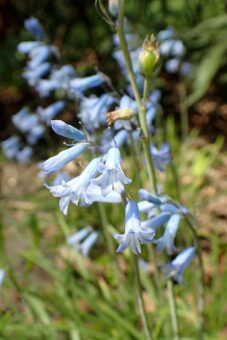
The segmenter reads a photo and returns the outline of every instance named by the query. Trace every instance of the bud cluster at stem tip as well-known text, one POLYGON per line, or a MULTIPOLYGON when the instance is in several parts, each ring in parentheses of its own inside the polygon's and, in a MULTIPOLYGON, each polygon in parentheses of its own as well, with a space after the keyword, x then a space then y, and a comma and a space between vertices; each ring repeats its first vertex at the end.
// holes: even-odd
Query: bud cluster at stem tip
POLYGON ((154 36, 153 34, 150 38, 147 36, 144 41, 142 50, 139 55, 139 61, 138 59, 140 71, 143 75, 147 77, 152 75, 152 74, 157 68, 159 64, 160 58, 160 56, 158 44, 154 36))

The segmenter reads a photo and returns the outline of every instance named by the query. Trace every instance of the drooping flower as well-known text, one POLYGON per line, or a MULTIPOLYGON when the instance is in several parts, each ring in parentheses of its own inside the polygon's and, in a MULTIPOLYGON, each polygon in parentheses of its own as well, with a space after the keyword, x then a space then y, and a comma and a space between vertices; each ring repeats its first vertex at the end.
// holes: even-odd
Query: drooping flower
POLYGON ((58 101, 50 105, 46 108, 40 107, 37 108, 37 111, 42 121, 44 121, 49 124, 52 119, 56 116, 63 110, 65 106, 65 102, 63 101, 58 101))
POLYGON ((68 163, 76 158, 88 147, 88 143, 79 143, 65 150, 43 162, 40 167, 46 176, 47 175, 60 170, 68 163))
POLYGON ((159 150, 152 144, 150 146, 151 153, 154 164, 156 168, 160 171, 164 171, 165 167, 169 164, 170 160, 170 155, 169 144, 165 143, 166 144, 163 144, 159 150))
POLYGON ((5 270, 1 269, 0 270, 0 286, 2 286, 5 275, 5 270))
POLYGON ((37 39, 42 40, 45 38, 45 34, 44 30, 42 26, 37 18, 32 17, 30 18, 25 20, 24 25, 27 30, 33 37, 37 39))
POLYGON ((182 283, 183 281, 183 273, 186 268, 190 263, 192 260, 194 256, 196 251, 195 247, 189 247, 182 252, 178 255, 176 256, 174 260, 166 264, 161 266, 162 269, 167 278, 173 278, 174 281, 178 283, 182 283))
POLYGON ((83 256, 87 257, 89 254, 93 245, 94 245, 98 238, 99 234, 97 231, 93 231, 93 228, 89 226, 88 226, 75 233, 75 234, 67 238, 67 243, 71 246, 78 251, 82 253, 83 256))
POLYGON ((30 146, 26 146, 16 154, 16 159, 19 163, 23 163, 24 164, 30 161, 31 157, 33 153, 33 151, 31 147, 30 146))
POLYGON ((125 234, 115 234, 114 236, 120 243, 119 247, 117 248, 117 252, 123 252, 126 248, 130 247, 133 253, 137 255, 141 252, 141 244, 152 242, 154 237, 155 232, 148 228, 146 228, 141 225, 139 212, 137 204, 134 200, 130 200, 126 205, 125 216, 125 234))
POLYGON ((20 140, 18 136, 13 136, 7 139, 2 142, 1 141, 1 145, 3 152, 8 159, 15 159, 18 152, 19 152, 21 145, 20 140))
POLYGON ((107 94, 104 94, 99 97, 93 95, 89 97, 82 97, 81 103, 80 106, 80 112, 78 115, 86 129, 91 132, 98 128, 106 123, 106 118, 105 114, 108 110, 111 104, 115 102, 115 98, 111 95, 107 94))
POLYGON ((73 140, 79 142, 80 142, 86 139, 86 137, 84 133, 76 128, 68 124, 67 124, 60 120, 52 120, 51 122, 51 126, 54 131, 59 135, 73 140))
POLYGON ((155 242, 157 245, 157 250, 160 251, 161 251, 166 248, 168 254, 171 255, 178 249, 174 246, 174 239, 179 226, 180 220, 180 215, 178 214, 173 214, 169 219, 166 226, 164 234, 159 239, 155 240, 155 242))
POLYGON ((96 185, 100 186, 103 195, 105 196, 111 192, 111 190, 113 190, 120 193, 124 191, 124 184, 129 184, 131 181, 131 179, 127 178, 124 174, 121 168, 121 160, 119 148, 113 147, 108 152, 105 159, 104 166, 98 170, 103 173, 99 176, 99 177, 92 180, 92 183, 96 185))
POLYGON ((66 216, 68 209, 69 203, 71 202, 76 205, 80 204, 81 206, 85 205, 86 206, 92 203, 89 198, 87 194, 87 190, 91 182, 91 179, 95 177, 100 165, 100 158, 98 157, 91 161, 80 175, 70 180, 59 185, 54 186, 50 186, 46 185, 46 186, 50 191, 54 197, 59 197, 60 199, 59 203, 60 209, 66 216))

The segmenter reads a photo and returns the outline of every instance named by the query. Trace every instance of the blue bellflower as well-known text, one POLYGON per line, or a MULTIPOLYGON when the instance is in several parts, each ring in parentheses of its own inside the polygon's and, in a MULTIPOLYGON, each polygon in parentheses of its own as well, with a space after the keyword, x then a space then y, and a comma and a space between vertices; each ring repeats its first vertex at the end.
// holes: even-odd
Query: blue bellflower
POLYGON ((25 27, 30 34, 36 39, 41 40, 45 39, 45 33, 42 26, 39 21, 39 20, 33 17, 26 19, 24 23, 25 27))
POLYGON ((63 101, 58 101, 50 105, 46 108, 40 107, 37 108, 37 111, 42 121, 44 121, 49 124, 52 119, 56 117, 59 113, 61 113, 65 106, 65 102, 63 101))
POLYGON ((83 143, 79 143, 65 150, 43 162, 40 167, 43 173, 46 175, 56 172, 62 169, 65 165, 79 156, 88 146, 88 144, 83 143))
POLYGON ((126 248, 130 247, 133 253, 137 255, 141 252, 141 244, 152 242, 155 234, 153 230, 146 228, 141 225, 139 211, 137 204, 134 200, 130 200, 126 205, 125 216, 125 234, 115 234, 114 236, 120 243, 119 247, 117 248, 117 252, 123 252, 126 248))
POLYGON ((107 195, 113 190, 120 193, 124 191, 124 184, 129 184, 131 181, 131 179, 127 178, 124 174, 121 168, 121 161, 120 152, 118 148, 114 147, 110 149, 106 155, 104 166, 98 170, 103 173, 97 178, 92 180, 92 183, 96 185, 100 186, 103 195, 105 196, 107 195))
POLYGON ((166 248, 168 254, 171 255, 175 252, 177 251, 177 249, 174 245, 174 239, 178 229, 180 221, 180 215, 178 214, 173 214, 169 219, 166 226, 163 236, 156 240, 155 239, 155 243, 157 243, 157 250, 160 251, 161 251, 166 248))
POLYGON ((151 153, 154 164, 156 168, 160 171, 164 171, 165 167, 170 163, 170 154, 169 145, 166 143, 162 145, 162 146, 159 151, 152 143, 150 146, 151 153))
POLYGON ((51 122, 51 126, 54 131, 59 135, 73 140, 79 142, 80 142, 86 139, 86 138, 85 134, 76 128, 60 120, 52 120, 51 122))
POLYGON ((83 256, 87 257, 89 254, 93 245, 94 245, 97 240, 99 233, 95 231, 93 231, 92 227, 88 226, 75 233, 75 234, 67 238, 67 241, 68 245, 72 246, 73 248, 82 253, 83 256))
POLYGON ((9 159, 15 159, 18 152, 19 152, 21 145, 20 140, 18 136, 13 136, 7 139, 2 142, 1 141, 1 145, 4 155, 9 159))
POLYGON ((116 99, 112 96, 108 94, 104 94, 99 97, 93 95, 87 98, 88 97, 83 97, 80 106, 80 112, 78 115, 81 120, 88 131, 92 132, 93 131, 106 123, 106 118, 105 114, 110 106, 115 100, 116 99))
POLYGON ((183 273, 186 268, 190 263, 192 260, 194 256, 196 251, 195 247, 189 247, 182 252, 178 255, 176 257, 173 261, 170 262, 165 265, 161 266, 167 278, 173 278, 174 281, 178 283, 182 283, 183 281, 183 273))
POLYGON ((95 177, 100 165, 100 158, 96 158, 91 161, 80 175, 67 182, 65 182, 59 185, 54 186, 50 186, 46 185, 46 186, 50 191, 54 197, 59 197, 60 199, 59 205, 62 212, 66 215, 68 211, 68 207, 70 202, 76 205, 80 204, 81 206, 85 205, 86 206, 92 203, 89 198, 87 194, 87 190, 91 182, 91 179, 95 177))

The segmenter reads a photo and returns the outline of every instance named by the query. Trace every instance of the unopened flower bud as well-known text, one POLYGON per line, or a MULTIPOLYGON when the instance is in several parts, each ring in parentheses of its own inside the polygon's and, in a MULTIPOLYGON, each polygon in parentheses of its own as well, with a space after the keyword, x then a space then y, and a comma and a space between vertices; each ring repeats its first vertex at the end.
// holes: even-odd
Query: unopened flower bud
POLYGON ((114 110, 116 111, 109 112, 106 114, 107 116, 108 125, 110 126, 115 121, 119 119, 121 119, 126 120, 130 118, 134 115, 136 114, 132 109, 128 108, 121 108, 123 109, 114 110))
POLYGON ((118 5, 118 0, 109 0, 109 12, 115 17, 117 17, 118 13, 118 8, 119 10, 118 5))
POLYGON ((157 69, 160 60, 160 56, 158 44, 155 39, 153 35, 151 35, 151 38, 146 37, 143 44, 143 48, 139 56, 139 61, 138 59, 140 71, 144 76, 151 76, 153 72, 157 69))

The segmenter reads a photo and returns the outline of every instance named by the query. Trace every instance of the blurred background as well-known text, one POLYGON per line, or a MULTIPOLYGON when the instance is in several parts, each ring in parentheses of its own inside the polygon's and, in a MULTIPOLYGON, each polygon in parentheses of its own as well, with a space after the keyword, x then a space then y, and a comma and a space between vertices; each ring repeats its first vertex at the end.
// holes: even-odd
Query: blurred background
MULTIPOLYGON (((40 141, 30 163, 22 165, 8 159, 1 152, 0 165, 1 197, 0 214, 0 265, 6 272, 0 295, 0 339, 11 339, 16 335, 18 339, 108 339, 142 339, 137 329, 138 316, 135 312, 129 291, 125 290, 126 308, 119 308, 113 271, 109 264, 109 257, 104 252, 105 242, 101 239, 98 250, 93 251, 93 260, 72 252, 64 245, 65 237, 78 227, 83 227, 85 222, 97 225, 99 220, 97 209, 93 208, 89 214, 84 208, 80 209, 71 208, 67 217, 63 217, 58 208, 58 202, 47 192, 38 176, 37 163, 55 152, 61 141, 49 130, 53 142, 48 145, 48 138, 40 141), (124 324, 122 320, 130 321, 124 324)), ((157 34, 168 27, 173 27, 177 37, 185 46, 184 60, 191 66, 186 75, 166 70, 164 61, 154 85, 162 92, 160 103, 163 109, 163 120, 167 126, 166 133, 172 144, 184 203, 195 213, 200 225, 199 235, 205 258, 207 339, 227 339, 226 315, 227 283, 226 260, 227 236, 226 227, 227 161, 226 157, 227 113, 227 0, 151 0, 127 1, 126 11, 131 30, 135 33, 141 46, 146 34, 157 34), (182 116, 187 118, 186 126, 182 121, 182 116)), ((60 65, 71 64, 81 77, 93 74, 98 70, 109 76, 115 88, 123 88, 124 84, 116 61, 113 57, 113 30, 102 18, 93 0, 19 0, 0 0, 0 141, 4 140, 15 134, 16 130, 11 119, 24 105, 34 109, 39 105, 50 105, 49 99, 40 99, 34 89, 21 77, 26 60, 17 50, 17 44, 31 39, 24 27, 24 20, 30 17, 38 18, 47 33, 49 42, 58 47, 61 53, 60 65)), ((197 321, 193 308, 193 298, 190 290, 193 285, 193 275, 188 274, 185 288, 177 287, 182 320, 182 332, 188 333, 190 339, 196 339, 197 321)), ((59 115, 60 119, 77 124, 77 107, 68 108, 59 115)), ((163 305, 163 311, 155 321, 155 330, 158 335, 166 319, 167 312, 163 305)), ((152 315, 160 303, 155 296, 151 299, 147 296, 147 309, 152 315)), ((163 179, 165 188, 169 194, 176 195, 171 182, 172 178, 168 173, 163 179)), ((109 209, 108 212, 113 224, 122 225, 124 217, 109 209)), ((119 261, 123 274, 127 271, 123 256, 119 261)), ((150 286, 145 277, 142 284, 149 290, 150 286)))

